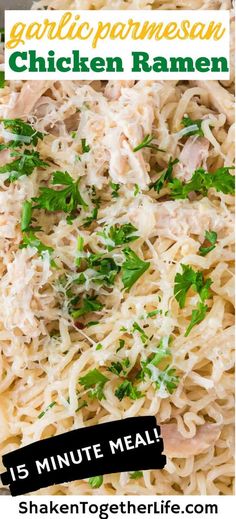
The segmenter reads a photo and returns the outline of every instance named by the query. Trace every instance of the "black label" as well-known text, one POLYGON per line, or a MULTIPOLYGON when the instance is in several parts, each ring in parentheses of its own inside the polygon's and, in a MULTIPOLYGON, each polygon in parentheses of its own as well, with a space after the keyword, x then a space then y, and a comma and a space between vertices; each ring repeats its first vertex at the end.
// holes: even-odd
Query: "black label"
POLYGON ((35 491, 48 486, 110 473, 154 469, 162 469, 166 463, 166 457, 162 454, 163 448, 163 441, 160 435, 160 427, 156 425, 155 417, 147 416, 124 419, 90 427, 78 429, 53 437, 33 443, 3 456, 3 463, 7 470, 1 477, 3 485, 10 485, 11 494, 15 496, 35 491))

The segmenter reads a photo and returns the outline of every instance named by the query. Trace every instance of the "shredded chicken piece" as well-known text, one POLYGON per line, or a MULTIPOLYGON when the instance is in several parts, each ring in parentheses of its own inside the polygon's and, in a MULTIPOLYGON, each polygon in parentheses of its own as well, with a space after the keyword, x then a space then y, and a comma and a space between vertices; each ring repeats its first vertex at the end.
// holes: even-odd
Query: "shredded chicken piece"
POLYGON ((164 443, 164 453, 169 457, 176 457, 187 458, 199 454, 208 449, 211 445, 215 443, 219 437, 220 433, 220 429, 217 425, 211 424, 205 424, 199 427, 196 434, 193 438, 184 438, 178 430, 176 424, 162 424, 161 427, 161 433, 163 437, 164 443))
POLYGON ((7 116, 16 118, 23 117, 29 114, 33 109, 37 101, 50 86, 52 81, 38 80, 40 81, 26 81, 20 93, 16 98, 13 106, 9 110, 7 116))
POLYGON ((208 158, 209 142, 206 138, 202 137, 190 136, 186 142, 179 156, 179 162, 175 168, 175 176, 185 182, 190 180, 194 171, 202 165, 206 169, 206 159, 208 158))
POLYGON ((185 200, 158 202, 154 202, 146 197, 146 200, 138 204, 135 202, 130 208, 130 220, 145 236, 150 238, 158 235, 158 236, 176 240, 178 238, 183 236, 196 235, 203 238, 206 230, 214 228, 216 232, 224 231, 225 232, 233 232, 233 219, 226 215, 222 219, 222 214, 218 213, 215 207, 211 203, 207 197, 199 201, 192 202, 185 200))
POLYGON ((121 94, 122 88, 127 87, 131 88, 134 85, 135 81, 133 80, 124 81, 120 81, 114 80, 116 81, 109 81, 106 86, 105 89, 104 93, 106 97, 110 100, 118 100, 121 94))
POLYGON ((143 189, 145 189, 150 181, 149 175, 147 173, 147 167, 145 161, 141 152, 134 153, 131 146, 119 128, 112 128, 106 139, 106 144, 110 152, 110 176, 114 182, 123 183, 136 183, 143 189))

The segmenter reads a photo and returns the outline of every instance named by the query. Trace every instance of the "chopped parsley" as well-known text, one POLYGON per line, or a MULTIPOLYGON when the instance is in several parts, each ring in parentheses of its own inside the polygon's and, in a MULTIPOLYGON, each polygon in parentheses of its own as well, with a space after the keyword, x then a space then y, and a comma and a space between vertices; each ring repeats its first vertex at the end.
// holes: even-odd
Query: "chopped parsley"
POLYGON ((177 387, 179 383, 179 378, 180 377, 176 376, 176 372, 175 368, 172 368, 168 366, 163 370, 159 372, 157 379, 155 382, 157 389, 160 389, 162 385, 164 385, 166 390, 171 394, 172 394, 177 387))
POLYGON ((133 323, 132 332, 138 331, 137 332, 139 333, 142 343, 145 345, 149 339, 149 338, 144 331, 142 327, 136 322, 133 323))
POLYGON ((201 119, 193 120, 188 116, 184 116, 182 120, 181 119, 181 124, 185 127, 189 127, 194 125, 198 127, 194 130, 194 129, 188 133, 189 136, 194 135, 204 136, 204 134, 201 128, 202 122, 202 120, 201 119))
POLYGON ((126 358, 121 361, 113 362, 110 364, 112 365, 107 368, 108 370, 109 371, 118 376, 122 375, 126 375, 126 367, 127 369, 130 365, 130 360, 127 358, 126 358))
MULTIPOLYGON (((86 324, 87 329, 89 327, 95 326, 95 325, 99 324, 99 321, 90 321, 87 323, 86 324)), ((98 349, 102 349, 100 348, 95 348, 98 349)))
POLYGON ((4 71, 0 71, 0 88, 4 88, 5 84, 5 76, 4 71))
POLYGON ((152 311, 151 311, 147 313, 147 318, 150 318, 155 316, 159 314, 161 315, 162 311, 163 310, 159 310, 157 309, 152 311))
POLYGON ((112 182, 109 183, 109 184, 112 190, 111 196, 113 197, 111 198, 118 198, 119 196, 120 184, 112 182))
POLYGON ((107 247, 108 251, 112 250, 116 247, 118 247, 124 244, 135 241, 139 237, 135 234, 137 230, 130 222, 126 224, 120 225, 116 224, 110 227, 109 228, 105 227, 104 231, 96 233, 102 237, 107 247))
POLYGON ((92 186, 92 195, 91 200, 94 205, 94 207, 90 216, 86 217, 84 220, 83 226, 87 228, 88 227, 95 221, 97 220, 98 214, 98 210, 100 206, 100 197, 97 197, 96 195, 96 191, 95 186, 92 186))
POLYGON ((84 240, 82 236, 78 236, 77 241, 77 249, 76 262, 76 266, 79 267, 81 262, 81 254, 83 251, 84 244, 84 240))
POLYGON ((171 357, 171 352, 168 346, 168 343, 166 346, 163 340, 161 340, 159 345, 157 348, 156 352, 155 352, 148 357, 147 360, 141 362, 142 369, 138 374, 138 378, 145 381, 146 375, 149 379, 152 375, 152 366, 157 366, 164 360, 166 360, 171 357))
POLYGON ((182 269, 182 273, 177 273, 175 277, 174 284, 174 293, 175 297, 179 304, 180 308, 184 308, 187 294, 188 290, 192 288, 199 294, 202 301, 204 302, 209 296, 209 290, 211 283, 212 285, 212 281, 209 277, 204 283, 203 274, 199 271, 195 271, 188 265, 181 264, 182 269))
POLYGON ((45 410, 46 411, 42 411, 38 416, 38 419, 41 419, 44 415, 45 417, 46 412, 57 404, 56 403, 54 400, 53 402, 51 402, 45 410))
POLYGON ((210 288, 212 281, 209 277, 205 282, 203 277, 203 273, 199 271, 194 271, 189 265, 185 265, 181 264, 182 269, 182 273, 177 273, 175 277, 174 292, 175 297, 179 304, 180 308, 184 308, 187 294, 188 290, 191 288, 199 294, 200 301, 199 302, 196 309, 192 310, 191 320, 189 325, 185 333, 185 336, 188 336, 191 330, 195 325, 200 323, 205 317, 208 309, 208 306, 204 304, 206 300, 210 297, 210 288))
POLYGON ((155 385, 155 389, 160 389, 161 386, 164 385, 166 390, 171 394, 177 386, 179 382, 179 378, 176 374, 176 370, 168 365, 159 370, 159 366, 164 362, 165 364, 170 361, 172 356, 168 344, 168 339, 167 341, 163 338, 157 348, 146 360, 141 361, 141 369, 135 377, 139 380, 144 381, 149 378, 155 385))
POLYGON ((122 281, 125 289, 129 291, 134 284, 146 271, 150 266, 150 262, 146 262, 140 259, 133 250, 128 247, 123 250, 126 259, 122 266, 122 281))
POLYGON ((103 483, 103 476, 96 476, 94 477, 90 477, 89 479, 89 483, 90 487, 94 489, 97 488, 101 487, 101 486, 103 483))
POLYGON ((153 141, 155 138, 155 137, 149 134, 147 135, 146 135, 141 143, 134 148, 133 147, 133 152, 136 152, 144 148, 150 148, 155 150, 163 152, 166 151, 159 148, 158 147, 158 146, 153 143, 153 141))
POLYGON ((0 28, 0 43, 4 43, 5 41, 5 30, 4 28, 0 28))
POLYGON ((120 361, 116 362, 112 362, 110 366, 106 369, 109 369, 107 370, 118 376, 120 375, 123 370, 123 367, 120 361))
POLYGON ((39 254, 42 258, 44 257, 45 253, 49 253, 50 254, 55 250, 51 247, 47 246, 41 242, 41 240, 37 237, 33 231, 34 230, 29 230, 28 232, 24 232, 22 241, 19 246, 20 250, 21 249, 28 247, 36 248, 39 254))
POLYGON ((217 235, 218 234, 214 231, 206 231, 205 234, 205 241, 210 243, 210 245, 209 246, 205 246, 201 245, 199 249, 199 252, 201 256, 205 256, 216 247, 217 235))
POLYGON ((84 137, 82 140, 81 138, 82 153, 85 154, 83 153, 88 153, 90 150, 90 146, 86 143, 86 139, 84 137))
POLYGON ((51 188, 45 187, 40 187, 40 196, 32 200, 37 204, 35 207, 44 209, 50 212, 53 211, 62 211, 68 213, 72 213, 76 210, 78 205, 83 207, 84 209, 87 208, 87 204, 83 199, 80 193, 79 188, 79 180, 75 181, 73 179, 68 172, 55 171, 53 175, 52 185, 59 185, 68 186, 65 188, 60 190, 56 190, 51 188))
POLYGON ((89 227, 93 222, 97 220, 98 212, 98 206, 95 206, 92 211, 91 215, 85 218, 84 221, 83 226, 85 227, 89 227))
POLYGON ((141 471, 135 471, 131 473, 129 473, 129 475, 130 479, 134 480, 139 479, 143 477, 143 472, 141 471))
POLYGON ((9 173, 8 181, 12 182, 19 179, 21 176, 25 175, 30 176, 33 172, 36 167, 39 167, 44 169, 49 165, 43 161, 40 157, 38 152, 29 150, 25 150, 22 152, 12 151, 11 156, 17 157, 15 160, 0 167, 0 174, 9 173))
POLYGON ((27 200, 25 201, 24 202, 22 207, 21 222, 21 230, 24 231, 28 231, 30 227, 32 216, 32 202, 31 202, 27 200))
POLYGON ((116 353, 120 351, 125 345, 125 341, 123 339, 119 339, 119 346, 116 350, 116 353))
POLYGON ((187 337, 192 329, 195 325, 200 323, 205 317, 208 309, 208 306, 201 302, 199 302, 196 309, 193 310, 191 316, 191 320, 189 325, 186 330, 185 335, 185 337, 187 337))
POLYGON ((188 290, 196 283, 196 272, 188 265, 181 264, 182 269, 182 273, 177 273, 175 277, 174 284, 174 293, 175 297, 179 304, 180 308, 184 308, 187 294, 188 290))
POLYGON ((230 170, 235 168, 233 167, 221 167, 212 173, 208 172, 202 168, 195 170, 192 177, 190 181, 186 183, 182 183, 179 179, 175 178, 171 180, 168 185, 171 190, 171 196, 175 199, 184 199, 188 197, 189 193, 194 192, 201 194, 204 196, 206 196, 210 188, 214 188, 218 192, 222 192, 225 194, 233 194, 235 190, 235 180, 234 176, 229 173, 230 170))
MULTIPOLYGON (((113 259, 114 258, 106 257, 100 254, 90 254, 87 259, 88 267, 89 268, 94 270, 94 276, 90 279, 96 283, 96 284, 101 285, 105 284, 109 286, 114 284, 115 279, 117 275, 120 271, 120 266, 117 265, 113 259)), ((84 271, 84 275, 87 273, 84 271)))
POLYGON ((115 396, 121 401, 124 397, 128 397, 132 400, 135 400, 143 397, 144 395, 133 385, 131 381, 127 380, 124 380, 117 388, 115 391, 115 396))
MULTIPOLYGON (((0 71, 0 88, 4 88, 5 84, 5 76, 4 71, 0 71)), ((0 30, 0 43, 4 43, 5 39, 5 30, 6 29, 2 28, 0 30)))
POLYGON ((170 182, 170 180, 172 180, 173 169, 174 165, 178 163, 180 161, 177 159, 172 160, 172 158, 171 157, 168 163, 167 168, 155 182, 150 185, 150 188, 153 188, 158 194, 166 182, 170 182))
POLYGON ((82 301, 82 306, 78 309, 72 309, 71 314, 74 319, 76 319, 90 312, 94 312, 99 311, 103 308, 104 305, 100 302, 98 301, 96 296, 92 297, 88 296, 85 296, 82 301))
POLYGON ((88 394, 90 398, 98 398, 98 400, 106 399, 103 391, 104 387, 104 386, 109 379, 105 376, 98 370, 95 368, 87 373, 87 374, 79 379, 79 383, 84 386, 85 390, 90 389, 89 393, 88 394))
POLYGON ((29 124, 20 119, 4 119, 0 121, 6 130, 11 133, 13 138, 8 142, 4 144, 0 144, 0 150, 5 149, 19 147, 31 145, 36 146, 40 138, 41 141, 44 137, 44 134, 36 130, 29 124))

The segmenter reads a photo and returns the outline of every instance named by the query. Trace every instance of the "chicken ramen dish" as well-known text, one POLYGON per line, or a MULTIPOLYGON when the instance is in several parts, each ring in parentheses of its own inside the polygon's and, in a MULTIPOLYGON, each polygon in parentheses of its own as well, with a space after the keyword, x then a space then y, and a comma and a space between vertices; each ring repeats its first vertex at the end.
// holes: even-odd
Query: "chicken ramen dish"
MULTIPOLYGON (((154 415, 161 428, 167 462, 165 469, 118 473, 57 485, 41 490, 36 494, 151 495, 233 495, 234 353, 234 102, 232 81, 37 81, 6 81, 0 90, 0 346, 0 450, 2 455, 27 444, 75 429, 130 417, 154 415)), ((51 6, 55 8, 108 7, 104 2, 55 1, 41 1, 33 7, 51 6)), ((204 1, 183 2, 185 8, 204 8, 204 1)), ((146 8, 147 1, 126 4, 130 7, 146 8)), ((211 8, 228 7, 227 2, 211 2, 211 8)), ((168 8, 167 2, 155 1, 154 8, 168 8)))

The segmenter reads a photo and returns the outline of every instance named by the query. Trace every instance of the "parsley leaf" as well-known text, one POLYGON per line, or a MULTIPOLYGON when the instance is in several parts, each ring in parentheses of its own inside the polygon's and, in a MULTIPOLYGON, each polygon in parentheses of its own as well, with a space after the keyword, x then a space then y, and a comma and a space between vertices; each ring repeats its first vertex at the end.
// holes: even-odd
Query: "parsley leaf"
POLYGON ((167 366, 164 370, 159 372, 158 377, 158 378, 155 382, 157 389, 160 389, 161 385, 164 385, 167 390, 171 395, 177 387, 179 382, 179 378, 180 377, 176 376, 176 372, 175 368, 170 368, 172 367, 167 366))
POLYGON ((95 186, 92 186, 92 196, 91 200, 92 202, 95 206, 92 211, 91 215, 85 218, 84 221, 83 226, 85 227, 89 227, 93 222, 97 220, 98 214, 98 210, 100 206, 100 197, 97 197, 96 195, 96 191, 95 186))
POLYGON ((107 368, 108 370, 118 376, 123 372, 124 375, 126 375, 125 367, 126 368, 128 368, 130 365, 130 360, 127 358, 126 358, 121 361, 113 362, 112 362, 110 367, 107 368))
POLYGON ((217 239, 217 233, 214 231, 206 231, 205 234, 205 240, 211 244, 210 246, 205 246, 201 245, 199 249, 199 252, 201 256, 205 256, 211 251, 215 248, 217 239))
POLYGON ((157 309, 149 312, 148 312, 146 316, 148 317, 146 318, 150 318, 155 316, 159 314, 161 315, 162 311, 162 310, 157 309))
POLYGON ((195 309, 192 311, 191 320, 189 325, 185 333, 185 337, 187 337, 192 329, 195 325, 200 323, 205 317, 208 309, 208 306, 203 303, 204 302, 199 302, 197 306, 197 309, 195 309))
POLYGON ((56 405, 56 402, 54 401, 50 403, 45 410, 46 411, 42 411, 38 416, 38 419, 40 419, 45 415, 47 411, 56 405))
POLYGON ((47 246, 41 242, 41 240, 37 237, 33 231, 34 230, 28 230, 30 231, 26 233, 23 233, 23 239, 19 247, 21 249, 25 248, 29 246, 30 247, 36 248, 41 257, 43 257, 46 251, 50 254, 55 250, 51 247, 47 246))
POLYGON ((201 301, 204 302, 209 296, 209 290, 211 283, 212 285, 212 281, 209 277, 204 283, 203 274, 199 271, 195 271, 188 265, 181 264, 182 269, 182 273, 177 273, 175 277, 174 284, 174 293, 175 297, 179 304, 180 308, 184 308, 187 294, 188 290, 192 287, 200 296, 201 301))
POLYGON ((124 224, 120 226, 117 223, 109 228, 106 228, 101 232, 96 233, 103 238, 109 252, 110 251, 119 246, 137 240, 138 236, 134 234, 137 230, 131 223, 127 223, 129 224, 124 224))
POLYGON ((214 187, 218 192, 222 192, 225 194, 233 194, 235 189, 235 181, 234 176, 229 173, 229 169, 234 169, 234 167, 223 167, 217 169, 214 173, 210 173, 206 171, 202 168, 196 170, 193 175, 190 181, 186 183, 182 183, 179 179, 175 178, 171 180, 171 181, 168 185, 171 191, 171 196, 175 199, 184 199, 188 197, 189 193, 194 191, 203 195, 206 196, 209 189, 214 187))
POLYGON ((90 477, 89 480, 89 484, 91 488, 96 489, 94 488, 99 488, 103 483, 103 476, 97 476, 93 477, 90 477))
POLYGON ((137 256, 133 250, 128 247, 123 250, 126 259, 122 266, 122 280, 125 290, 129 290, 133 285, 145 272, 150 266, 150 262, 146 262, 142 260, 137 256))
POLYGON ((104 396, 103 390, 104 386, 109 379, 105 376, 98 370, 95 368, 87 373, 86 375, 80 378, 79 379, 79 383, 84 386, 85 389, 92 389, 89 393, 89 397, 92 398, 105 399, 105 394, 104 396))
POLYGON ((125 345, 125 341, 123 339, 119 339, 119 346, 116 350, 116 353, 120 351, 125 345))
POLYGON ((173 161, 171 157, 168 163, 167 168, 155 182, 150 185, 150 189, 153 188, 158 194, 163 187, 166 181, 167 182, 168 182, 173 179, 172 178, 173 169, 174 165, 178 163, 179 161, 176 157, 173 161))
POLYGON ((112 198, 118 198, 119 196, 120 184, 112 182, 109 183, 109 184, 112 189, 112 198))
POLYGON ((83 300, 82 301, 82 306, 78 309, 72 309, 71 314, 74 319, 76 319, 90 312, 94 312, 99 311, 103 308, 104 305, 98 301, 96 297, 85 296, 83 300))
POLYGON ((4 126, 4 128, 12 134, 12 140, 4 144, 0 144, 0 150, 10 148, 18 147, 22 147, 22 145, 27 145, 25 146, 31 145, 36 146, 39 139, 42 140, 44 136, 43 133, 36 130, 29 124, 20 119, 4 119, 0 121, 4 126), (14 135, 16 136, 14 139, 14 135))
POLYGON ((5 84, 5 76, 4 71, 0 71, 0 88, 4 88, 5 84))
POLYGON ((202 275, 201 281, 201 285, 200 283, 198 287, 197 285, 197 291, 199 294, 201 301, 203 302, 210 297, 210 294, 209 289, 212 283, 212 281, 209 277, 204 283, 203 277, 202 275))
POLYGON ((225 194, 234 194, 235 190, 235 177, 229 173, 229 170, 233 170, 236 168, 232 167, 222 167, 217 169, 214 173, 207 173, 210 177, 211 181, 211 183, 210 187, 215 188, 217 192, 222 192, 225 194))
POLYGON ((130 479, 134 480, 139 479, 143 477, 143 472, 141 471, 134 471, 133 473, 129 473, 129 475, 130 479))
POLYGON ((42 208, 48 211, 62 211, 68 213, 72 213, 76 210, 78 205, 82 206, 83 208, 87 208, 87 204, 83 199, 80 193, 78 185, 79 185, 79 181, 74 181, 67 171, 64 172, 56 171, 53 175, 52 185, 64 185, 69 187, 60 190, 56 190, 51 188, 45 187, 40 187, 40 196, 32 199, 37 203, 36 208, 42 208))
POLYGON ((103 255, 97 254, 90 254, 87 259, 88 267, 94 269, 94 275, 91 279, 96 283, 101 285, 105 284, 109 286, 114 284, 115 279, 116 275, 120 272, 120 266, 118 266, 112 258, 108 257, 103 257, 103 255))
POLYGON ((141 143, 134 148, 133 147, 133 152, 136 152, 144 148, 150 148, 155 150, 163 152, 166 151, 161 149, 156 145, 151 142, 155 139, 155 137, 149 134, 147 135, 146 135, 141 143))
POLYGON ((88 153, 90 151, 90 147, 87 143, 86 145, 86 140, 84 137, 82 140, 81 138, 82 151, 83 155, 84 153, 88 153))
POLYGON ((184 308, 187 292, 191 286, 199 295, 200 301, 198 302, 197 309, 192 310, 191 321, 185 333, 185 336, 188 336, 194 325, 199 323, 205 318, 208 307, 207 305, 204 305, 205 300, 210 297, 210 291, 209 291, 212 281, 209 277, 205 282, 204 280, 202 272, 198 271, 196 272, 188 265, 182 265, 182 274, 176 274, 175 279, 174 291, 175 297, 179 303, 180 308, 184 308))
POLYGON ((25 200, 22 207, 21 222, 21 229, 22 231, 26 231, 29 229, 31 221, 32 215, 32 204, 30 201, 26 200, 26 202, 25 200))
POLYGON ((134 193, 134 197, 136 197, 141 191, 140 186, 139 188, 138 184, 135 184, 134 193))
POLYGON ((20 176, 27 175, 27 176, 31 175, 36 167, 40 167, 45 169, 49 165, 43 161, 40 157, 38 152, 28 150, 24 150, 24 152, 12 152, 10 156, 14 156, 18 157, 13 161, 0 167, 0 174, 6 173, 10 173, 8 180, 12 182, 19 179, 20 176))
POLYGON ((92 211, 92 212, 90 216, 85 218, 84 221, 83 225, 85 228, 90 226, 92 222, 97 220, 98 212, 98 206, 96 206, 92 211))
POLYGON ((144 380, 146 376, 151 377, 152 375, 152 366, 158 366, 162 361, 167 359, 171 356, 171 352, 168 346, 164 343, 163 339, 162 339, 159 344, 156 351, 144 361, 141 362, 142 369, 140 373, 138 374, 138 378, 144 380))
POLYGON ((195 125, 198 127, 194 130, 193 130, 188 133, 188 136, 195 135, 204 136, 202 129, 201 130, 202 121, 201 119, 193 120, 188 116, 184 116, 181 122, 184 127, 189 127, 195 125))
POLYGON ((182 269, 182 273, 177 273, 175 277, 174 284, 174 293, 175 297, 179 304, 180 308, 184 308, 185 304, 186 298, 187 293, 191 286, 195 283, 196 279, 196 274, 194 270, 188 265, 181 264, 182 269))
POLYGON ((123 367, 121 363, 121 362, 117 361, 119 362, 112 362, 110 367, 106 368, 109 369, 107 370, 113 373, 118 376, 119 376, 122 371, 123 371, 123 367))
POLYGON ((141 328, 137 322, 134 322, 133 325, 132 332, 137 331, 140 335, 141 340, 143 344, 146 344, 149 338, 144 331, 142 327, 141 328))
POLYGON ((144 395, 134 386, 133 385, 131 381, 125 380, 116 388, 115 395, 120 401, 126 396, 133 400, 135 400, 143 397, 144 395))
POLYGON ((76 253, 76 258, 75 262, 77 267, 80 267, 81 261, 81 260, 83 256, 84 240, 82 236, 78 236, 77 241, 77 246, 76 250, 77 254, 76 253))

